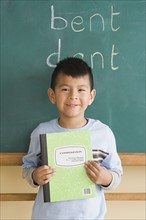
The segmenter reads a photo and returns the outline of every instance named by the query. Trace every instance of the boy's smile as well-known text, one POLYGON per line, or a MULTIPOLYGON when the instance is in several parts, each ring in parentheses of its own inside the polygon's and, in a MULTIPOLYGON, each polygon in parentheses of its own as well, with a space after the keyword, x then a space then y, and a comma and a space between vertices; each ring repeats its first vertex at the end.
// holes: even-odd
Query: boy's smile
POLYGON ((60 119, 64 119, 68 120, 72 118, 75 120, 76 119, 79 121, 84 119, 84 113, 87 107, 93 102, 96 93, 95 89, 91 91, 89 78, 88 75, 82 76, 75 78, 62 74, 61 73, 58 77, 57 82, 55 88, 55 92, 51 89, 48 90, 48 94, 51 102, 56 105, 59 111, 60 115, 60 119))

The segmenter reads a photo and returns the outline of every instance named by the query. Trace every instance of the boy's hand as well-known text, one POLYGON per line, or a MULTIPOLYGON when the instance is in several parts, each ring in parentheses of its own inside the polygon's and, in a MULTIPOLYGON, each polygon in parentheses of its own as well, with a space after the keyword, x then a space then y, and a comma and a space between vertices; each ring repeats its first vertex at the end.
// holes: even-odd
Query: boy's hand
POLYGON ((105 186, 111 185, 110 184, 112 180, 112 174, 105 168, 101 166, 97 163, 93 161, 88 161, 85 165, 86 172, 89 178, 96 184, 102 185, 105 186))
POLYGON ((56 173, 56 171, 50 167, 46 165, 42 165, 44 166, 41 166, 35 169, 32 174, 32 179, 33 177, 34 183, 35 183, 39 185, 43 185, 46 184, 51 180, 52 176, 54 176, 56 173))

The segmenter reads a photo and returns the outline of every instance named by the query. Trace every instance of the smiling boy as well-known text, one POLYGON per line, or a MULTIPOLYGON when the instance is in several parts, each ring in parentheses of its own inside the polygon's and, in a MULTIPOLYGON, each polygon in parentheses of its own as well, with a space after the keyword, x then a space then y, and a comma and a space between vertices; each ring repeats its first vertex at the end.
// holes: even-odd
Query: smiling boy
POLYGON ((55 104, 59 112, 59 117, 48 122, 42 123, 35 129, 31 135, 31 140, 28 154, 23 159, 23 177, 34 187, 40 186, 33 209, 32 216, 32 220, 59 220, 57 219, 64 220, 82 219, 91 220, 103 220, 106 212, 106 206, 104 194, 104 190, 112 190, 116 188, 120 182, 122 173, 121 161, 120 160, 117 153, 114 135, 109 127, 98 120, 89 118, 85 118, 85 111, 89 105, 91 105, 94 100, 96 93, 93 83, 93 77, 91 69, 84 61, 78 58, 74 58, 67 58, 59 62, 53 72, 51 80, 51 86, 48 90, 48 96, 52 104, 55 104), (90 130, 93 149, 98 151, 107 152, 107 156, 100 165, 94 161, 89 161, 85 165, 86 172, 88 176, 96 185, 96 198, 48 203, 44 203, 42 186, 50 181, 53 176, 57 174, 55 170, 48 166, 41 166, 40 158, 37 156, 40 152, 39 135, 45 133, 65 132, 74 131, 78 131, 81 130, 90 130))
POLYGON ((54 89, 50 88, 48 91, 48 95, 52 103, 56 105, 59 111, 59 123, 62 127, 69 128, 79 128, 83 126, 87 123, 87 119, 84 116, 85 111, 89 104, 90 105, 93 101, 96 93, 95 89, 91 90, 89 76, 87 75, 81 77, 73 78, 72 76, 68 76, 62 73, 58 76, 57 83, 54 89))

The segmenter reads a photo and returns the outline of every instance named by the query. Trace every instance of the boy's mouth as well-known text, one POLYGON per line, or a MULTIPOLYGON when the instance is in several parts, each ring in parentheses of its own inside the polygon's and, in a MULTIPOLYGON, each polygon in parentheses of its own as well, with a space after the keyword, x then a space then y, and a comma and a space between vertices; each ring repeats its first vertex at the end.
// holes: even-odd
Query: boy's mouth
POLYGON ((70 107, 74 107, 79 106, 79 104, 69 103, 65 104, 70 107))

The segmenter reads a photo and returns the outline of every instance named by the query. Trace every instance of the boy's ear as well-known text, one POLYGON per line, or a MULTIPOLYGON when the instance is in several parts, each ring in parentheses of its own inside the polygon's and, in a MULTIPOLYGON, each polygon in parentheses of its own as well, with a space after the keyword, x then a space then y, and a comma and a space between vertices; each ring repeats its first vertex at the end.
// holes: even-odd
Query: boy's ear
POLYGON ((55 97, 55 94, 53 90, 54 89, 49 88, 48 91, 48 95, 49 99, 53 105, 54 104, 56 103, 55 97))
POLYGON ((93 89, 90 94, 89 104, 90 106, 93 102, 96 95, 96 91, 97 90, 93 89))

